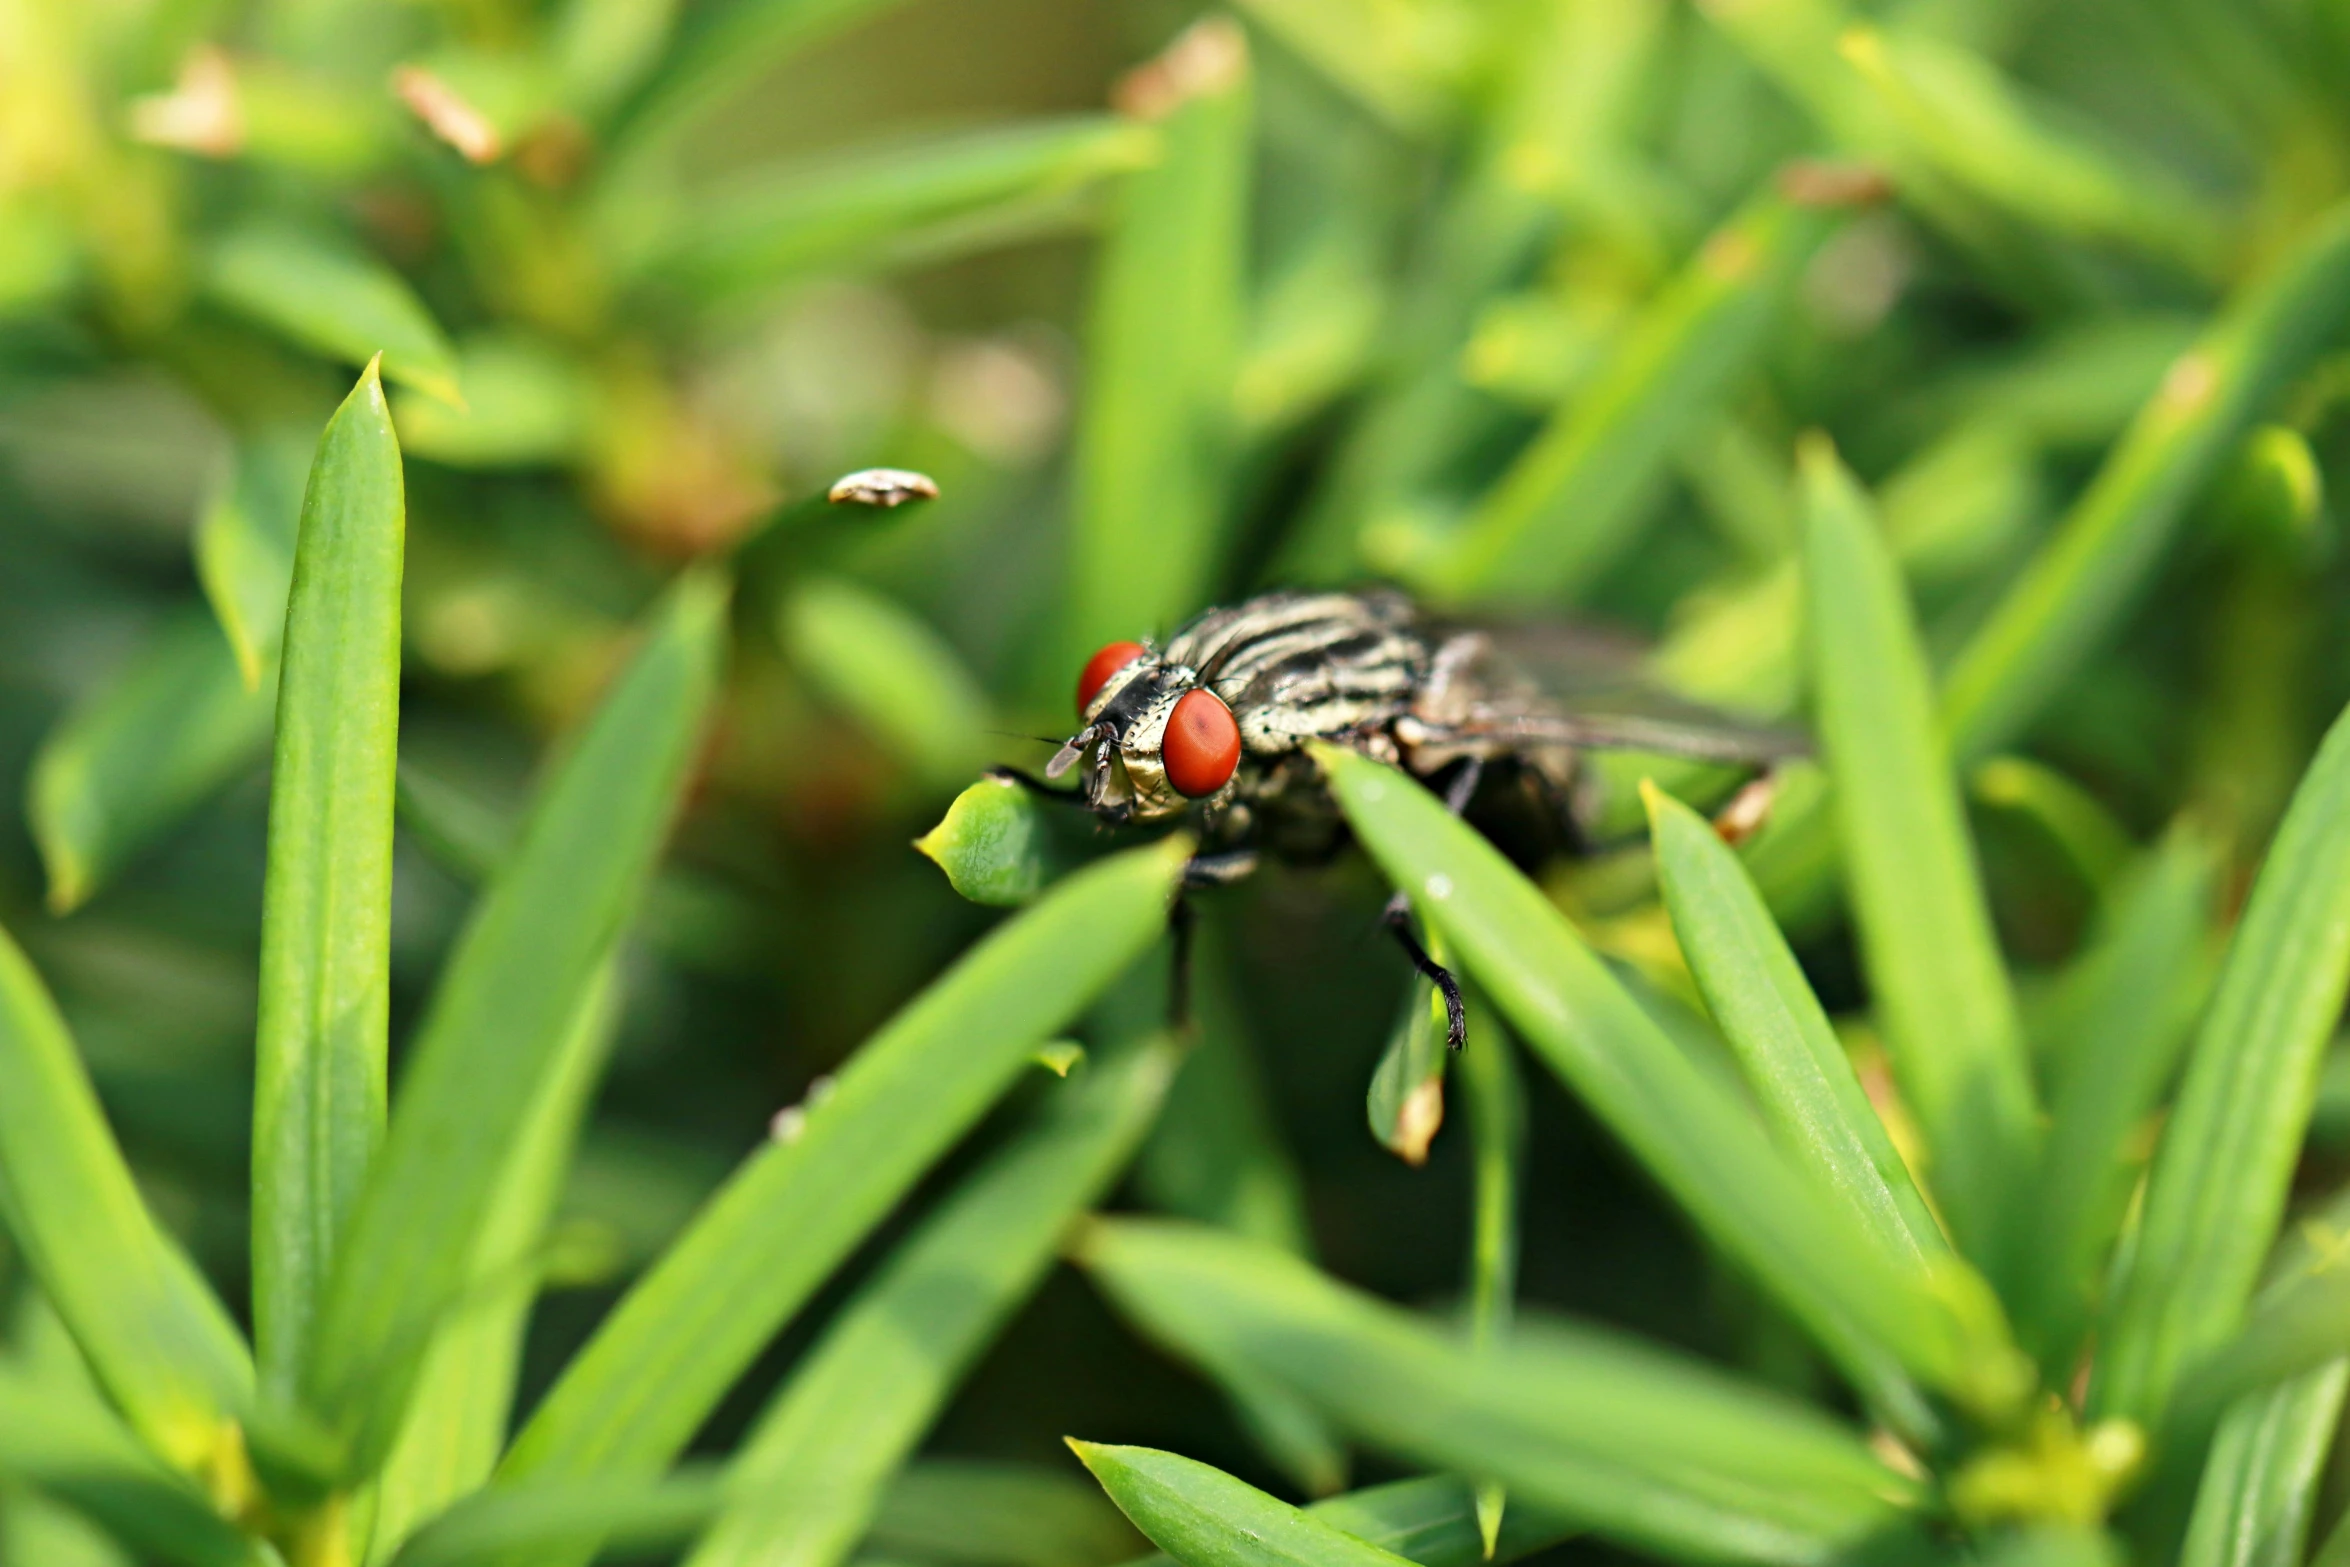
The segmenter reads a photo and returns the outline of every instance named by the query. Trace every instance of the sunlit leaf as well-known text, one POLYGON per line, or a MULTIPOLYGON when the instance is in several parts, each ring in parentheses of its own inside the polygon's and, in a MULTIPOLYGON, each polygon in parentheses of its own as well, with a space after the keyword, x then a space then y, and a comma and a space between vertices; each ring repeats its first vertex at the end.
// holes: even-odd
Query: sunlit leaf
MULTIPOLYGON (((0 931, 0 1216, 40 1287, 74 1336, 100 1385, 151 1449, 182 1469, 193 1469, 213 1457, 230 1419, 251 1397, 252 1370, 248 1352, 230 1318, 185 1256, 158 1228, 142 1200, 61 1017, 42 982, 13 941, 0 931)), ((16 1424, 0 1418, 0 1433, 16 1424)))
POLYGON ((2350 716, 2336 721, 2287 810, 2246 906, 2190 1051, 2185 1075, 2150 1169, 2139 1232, 2104 1321, 2092 1400, 2097 1411, 2151 1422, 2161 1414, 2181 1371, 2236 1330, 2281 1219, 2300 1141, 2314 1102, 2319 1065, 2350 981, 2350 716))
POLYGON ((1904 1487, 1850 1434, 1815 1412, 1614 1336, 1554 1323, 1522 1323, 1505 1342, 1479 1349, 1439 1327, 1354 1292, 1282 1253, 1213 1231, 1162 1220, 1097 1222, 1081 1239, 1079 1257, 1127 1315, 1179 1351, 1235 1358, 1299 1392, 1367 1441, 1402 1456, 1456 1470, 1485 1471, 1527 1502, 1579 1521, 1614 1538, 1671 1555, 1726 1553, 1768 1560, 1807 1560, 1895 1521, 1904 1487))
POLYGON ((1992 923, 1949 754, 1936 725, 1931 681, 1907 592, 1863 494, 1824 441, 1801 452, 1806 504, 1803 557, 1811 683, 1851 896, 1875 1006, 1898 1082, 1930 1145, 1930 1178, 1961 1246, 1998 1277, 2013 1239, 2004 1177, 2036 1156, 2036 1106, 2020 1021, 1992 923))
POLYGON ((654 615, 641 648, 541 789, 522 840, 478 905, 446 968, 396 1093, 390 1132, 357 1206, 329 1281, 302 1379, 302 1396, 348 1446, 348 1467, 363 1474, 380 1464, 403 1418, 434 1327, 463 1289, 512 1143, 554 1084, 554 1065, 591 983, 633 910, 679 801, 716 679, 726 591, 719 579, 696 575, 682 580, 654 615))
POLYGON ((504 1480, 654 1473, 680 1449, 759 1350, 930 1165, 1027 1066, 1029 1055, 1156 940, 1189 841, 1178 837, 1083 870, 990 936, 906 1008, 837 1073, 821 1101, 800 1108, 787 1136, 766 1146, 711 1200, 657 1266, 630 1291, 556 1383, 523 1430, 501 1470, 504 1480))
POLYGON ((1068 1222, 1114 1178, 1146 1132, 1177 1063, 1172 1045, 1161 1041, 1088 1069, 1021 1138, 965 1180, 835 1320, 746 1438, 729 1473, 743 1497, 716 1521, 687 1562, 694 1567, 832 1567, 848 1558, 872 1516, 888 1476, 906 1457, 938 1414, 972 1359, 1041 1277, 1068 1222))
POLYGON ((281 656, 262 926, 254 1108, 253 1279, 257 1349, 262 1372, 275 1388, 290 1390, 308 1349, 309 1333, 338 1240, 382 1134, 386 1098, 394 782, 398 727, 405 499, 400 454, 373 363, 322 434, 304 498, 281 656))

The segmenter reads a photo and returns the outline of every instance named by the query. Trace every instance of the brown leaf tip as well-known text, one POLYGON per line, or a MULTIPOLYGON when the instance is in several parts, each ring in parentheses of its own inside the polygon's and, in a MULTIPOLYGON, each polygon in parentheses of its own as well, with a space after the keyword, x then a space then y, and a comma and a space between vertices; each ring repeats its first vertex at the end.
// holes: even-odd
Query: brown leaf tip
POLYGON ((1443 1122, 1445 1107, 1441 1078, 1431 1077, 1416 1085, 1406 1096, 1397 1113, 1390 1149, 1409 1166, 1416 1168, 1425 1165, 1432 1142, 1443 1122))
POLYGON ((1776 183, 1781 194, 1796 205, 1817 208, 1849 208, 1879 205, 1891 199, 1895 190, 1890 176, 1882 168, 1862 161, 1817 159, 1792 162, 1780 171, 1776 183))
POLYGON ((443 78, 419 66, 403 66, 393 72, 392 89, 433 134, 459 152, 469 162, 479 165, 494 162, 504 151, 504 138, 490 119, 443 78))
POLYGON ((1191 99, 1230 88, 1244 76, 1249 58, 1245 36, 1238 24, 1225 17, 1211 16, 1186 29, 1160 55, 1127 73, 1114 86, 1110 98, 1115 109, 1134 118, 1152 121, 1163 118, 1191 99))
POLYGON ((190 50, 171 91, 143 96, 130 104, 130 134, 135 141, 216 158, 233 157, 245 144, 245 127, 233 69, 226 54, 214 45, 199 45, 190 50))
POLYGON ((933 500, 940 495, 939 485, 931 477, 917 471, 887 468, 873 468, 852 473, 837 480, 827 492, 830 503, 893 509, 909 502, 933 500))
POLYGON ((1777 795, 1777 775, 1766 772, 1743 786, 1712 820, 1717 835, 1727 844, 1735 847, 1747 841, 1767 822, 1777 795))

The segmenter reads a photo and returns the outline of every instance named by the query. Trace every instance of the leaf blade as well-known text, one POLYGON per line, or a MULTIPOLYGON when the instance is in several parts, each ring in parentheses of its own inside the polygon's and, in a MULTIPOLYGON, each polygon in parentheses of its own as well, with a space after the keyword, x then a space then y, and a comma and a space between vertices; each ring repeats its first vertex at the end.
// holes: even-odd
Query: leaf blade
POLYGON ((1859 490, 1824 441, 1806 444, 1801 461, 1807 499, 1803 548, 1811 678, 1850 891, 1872 993, 1898 1080, 1924 1131, 1934 1162, 1934 1183, 1963 1248, 1995 1274, 2008 1265, 2004 1174, 2033 1157, 2036 1104, 2013 994, 1991 921, 1948 752, 1935 726, 1932 688, 1905 588, 1859 490))
POLYGON ((47 873, 49 907, 60 915, 76 909, 199 804, 257 765, 268 744, 275 702, 274 686, 247 687, 232 650, 208 618, 182 614, 166 622, 115 683, 93 693, 44 739, 28 782, 27 819, 47 873))
POLYGON ((1437 602, 1554 603, 1586 586, 1628 542, 1681 444, 1717 409, 1730 384, 1759 351, 1782 291, 1831 226, 1827 215, 1769 195, 1731 219, 1648 305, 1588 392, 1554 416, 1453 538, 1436 543, 1427 559, 1391 561, 1437 602))
POLYGON ((147 1445, 181 1469, 192 1469, 212 1455, 226 1421, 250 1398, 253 1367, 229 1316, 188 1261, 162 1233, 143 1202, 52 999, 18 946, 0 930, 0 1209, 37 1281, 75 1338, 98 1381, 147 1445))
POLYGON ((1405 1560, 1204 1464, 1166 1452, 1070 1440, 1067 1444, 1126 1515, 1155 1544, 1190 1567, 1400 1567, 1405 1560))
POLYGON ((754 298, 793 278, 909 253, 932 258, 942 246, 1013 229, 1025 215, 1043 216, 1063 208, 1099 181, 1146 164, 1156 141, 1149 129, 1115 117, 1087 116, 1027 122, 887 149, 851 152, 818 164, 764 175, 690 204, 651 242, 657 247, 638 263, 646 277, 710 308, 754 298))
POLYGON ((302 511, 281 654, 262 923, 253 1143, 253 1280, 258 1360, 270 1385, 290 1390, 307 1350, 309 1330, 340 1234, 382 1134, 387 1095, 392 823, 397 740, 405 502, 399 452, 373 362, 321 435, 302 511))
POLYGON ((351 1220, 345 1247, 331 1276, 302 1379, 303 1398, 342 1437, 356 1473, 380 1463, 406 1410, 432 1325, 460 1291, 491 1197, 491 1178, 531 1106, 548 1088, 547 1071, 584 994, 651 872, 685 783, 695 741, 717 685, 726 593, 720 579, 689 574, 657 609, 640 649, 542 788, 521 841, 477 907, 433 999, 402 1082, 389 1135, 351 1220))
POLYGON ((1156 939, 1189 842, 1180 837, 1111 858, 1065 880, 1038 904, 999 928, 916 999, 851 1059, 821 1103, 808 1108, 795 1136, 755 1153, 610 1315, 524 1427, 501 1468, 501 1482, 656 1470, 683 1445, 726 1388, 847 1251, 1025 1066, 1033 1052, 1156 939))
POLYGON ((162 1466, 100 1408, 42 1386, 14 1367, 0 1363, 0 1476, 30 1484, 63 1502, 142 1555, 184 1567, 262 1567, 268 1557, 209 1506, 195 1487, 162 1466))
POLYGON ((1633 1151, 1711 1238, 1781 1297, 1869 1396, 1897 1419, 1930 1420, 1905 1385, 1910 1373, 1992 1407, 2018 1395, 2012 1353, 1996 1323, 1970 1319, 1915 1276, 1904 1279, 1871 1248, 1859 1230, 1770 1145, 1758 1125, 1664 1036, 1548 902, 1494 847, 1404 774, 1342 749, 1321 746, 1313 752, 1358 839, 1393 884, 1426 893, 1421 906, 1450 937, 1470 973, 1533 1049, 1633 1151))
POLYGON ((2240 1322, 2284 1208, 2297 1151, 2314 1102, 2317 1072, 2350 976, 2350 713, 2336 719, 2286 811, 2228 950, 2214 994, 2196 1032, 2184 1079, 2150 1171, 2138 1240, 2105 1322, 2093 1408, 2150 1423, 2160 1417, 2182 1370, 2225 1340, 2240 1322))
POLYGON ((254 226, 232 232, 215 246, 202 273, 203 288, 219 303, 311 350, 349 363, 364 364, 381 352, 384 375, 448 402, 462 404, 455 351, 437 323, 404 281, 382 263, 290 228, 254 226))
POLYGON ((1853 1436, 1817 1414, 1614 1337, 1546 1322, 1482 1353, 1440 1328, 1359 1294, 1272 1249, 1171 1220, 1098 1220, 1081 1237, 1077 1257, 1129 1318, 1182 1353, 1236 1359, 1294 1389, 1365 1440, 1401 1455, 1455 1470, 1490 1473, 1529 1502, 1621 1541, 1673 1555, 1730 1551, 1769 1560, 1799 1560, 1894 1521, 1901 1489, 1853 1436))
POLYGON ((1087 338, 1087 391, 1075 438, 1067 626, 1061 647, 1070 667, 1106 643, 1174 626, 1206 599, 1227 546, 1232 397, 1245 312, 1244 284, 1253 118, 1251 71, 1244 35, 1229 19, 1211 15, 1129 79, 1136 96, 1153 97, 1164 154, 1155 166, 1124 175, 1115 197, 1115 218, 1099 254, 1087 338))
POLYGON ((1713 1017, 1719 1023, 1783 1147, 1818 1172, 1891 1257, 1913 1259, 1946 1254, 1942 1233, 1861 1085, 1808 982, 1736 856, 1706 821, 1684 805, 1652 788, 1645 790, 1662 892, 1681 946, 1713 1017))
POLYGON ((2059 683, 2103 642, 2165 554, 2187 508, 2283 384, 2305 367, 2350 307, 2350 208, 2336 208, 2310 226, 2307 237, 2276 268, 2242 286, 2194 347, 2177 360, 2082 494, 1962 651, 1946 682, 1942 704, 1953 753, 1962 760, 1975 760, 2014 740, 2043 708, 2059 683))
POLYGON ((739 1498, 712 1525, 687 1561, 688 1567, 829 1567, 847 1559, 871 1520, 889 1475, 905 1461, 980 1350, 1043 1276, 1063 1228, 1114 1180, 1148 1129, 1179 1061, 1170 1043, 1160 1039, 1088 1071, 1087 1080, 1058 1091, 1055 1103, 1012 1145, 965 1180, 833 1322, 759 1420, 729 1465, 729 1483, 739 1498))
POLYGON ((521 1369, 524 1338, 539 1286, 532 1254, 541 1248, 610 1046, 618 1018, 609 959, 565 1035, 547 1092, 535 1104, 497 1181, 497 1197, 478 1238, 471 1288, 505 1285, 441 1327, 425 1357, 408 1414, 377 1481, 369 1560, 390 1560, 416 1529, 486 1483, 505 1444, 521 1369))

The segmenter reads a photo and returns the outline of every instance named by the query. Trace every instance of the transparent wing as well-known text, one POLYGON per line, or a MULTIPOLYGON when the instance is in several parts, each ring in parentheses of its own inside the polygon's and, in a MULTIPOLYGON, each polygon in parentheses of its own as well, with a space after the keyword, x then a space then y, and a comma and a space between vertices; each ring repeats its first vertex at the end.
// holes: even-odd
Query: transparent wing
POLYGON ((1548 704, 1545 709, 1513 713, 1478 714, 1444 728, 1450 737, 1462 740, 1503 741, 1522 746, 1556 745, 1576 748, 1630 750, 1731 764, 1761 765, 1809 753, 1808 737, 1792 731, 1754 726, 1712 714, 1694 716, 1572 710, 1563 704, 1548 704))
POLYGON ((1582 626, 1536 623, 1448 627, 1445 634, 1459 637, 1462 654, 1454 659, 1448 674, 1455 683, 1424 715, 1451 737, 1466 742, 1641 751, 1731 764, 1762 765, 1809 752, 1811 743, 1799 730, 1737 718, 1672 695, 1643 676, 1645 646, 1628 635, 1582 626))

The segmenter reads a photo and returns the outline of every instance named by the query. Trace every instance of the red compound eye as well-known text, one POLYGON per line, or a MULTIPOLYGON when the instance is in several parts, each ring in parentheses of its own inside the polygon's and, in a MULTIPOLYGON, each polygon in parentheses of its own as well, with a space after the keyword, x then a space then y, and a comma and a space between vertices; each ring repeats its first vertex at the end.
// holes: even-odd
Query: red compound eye
POLYGON ((1139 642, 1119 641, 1104 646, 1089 658, 1081 672, 1077 686, 1077 709, 1081 718, 1110 678, 1129 664, 1146 655, 1146 650, 1139 642))
POLYGON ((1196 688, 1178 700, 1168 720, 1162 744, 1162 760, 1168 780, 1184 797, 1199 798, 1213 794, 1232 777, 1241 754, 1241 739, 1235 719, 1226 704, 1210 691, 1196 688))

